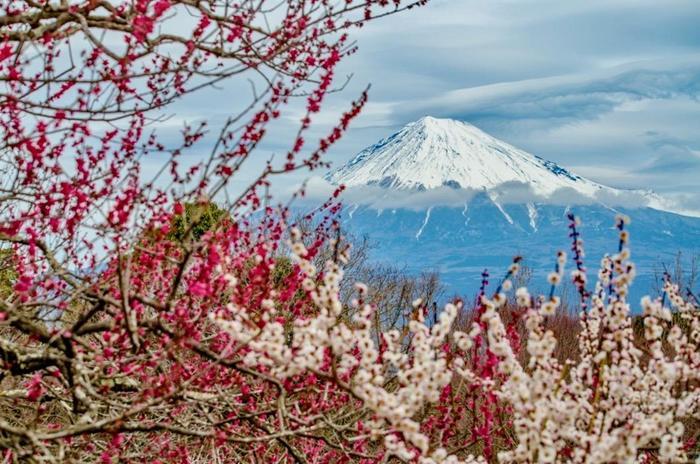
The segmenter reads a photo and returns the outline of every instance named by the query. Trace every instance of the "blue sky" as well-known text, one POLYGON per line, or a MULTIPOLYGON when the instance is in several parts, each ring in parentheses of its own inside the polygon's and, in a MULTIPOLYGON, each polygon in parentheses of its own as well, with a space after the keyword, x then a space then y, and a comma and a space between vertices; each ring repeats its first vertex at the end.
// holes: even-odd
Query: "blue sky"
MULTIPOLYGON (((359 50, 342 64, 337 81, 349 74, 354 75, 346 89, 330 98, 323 113, 315 119, 315 134, 321 136, 367 84, 371 84, 370 102, 343 141, 333 148, 328 158, 338 167, 363 148, 423 115, 454 118, 466 121, 520 148, 560 164, 594 180, 614 187, 651 189, 678 200, 682 206, 700 211, 700 6, 696 0, 566 0, 431 0, 425 7, 375 21, 355 33, 359 50)), ((203 96, 178 114, 177 120, 205 117, 216 120, 231 111, 227 102, 245 104, 249 90, 247 81, 203 96)), ((264 161, 274 152, 283 156, 301 114, 291 110, 258 155, 264 161)), ((249 172, 257 171, 253 161, 249 172)))
MULTIPOLYGON (((571 168, 578 173, 611 186, 629 188, 649 188, 679 199, 690 206, 700 202, 700 6, 696 1, 594 0, 578 1, 523 0, 432 0, 426 7, 372 23, 358 33, 359 52, 344 63, 344 73, 354 73, 350 86, 331 101, 331 110, 340 111, 346 102, 371 82, 370 103, 345 140, 330 154, 336 166, 358 151, 406 123, 426 114, 465 120, 518 147, 571 168)), ((320 122, 333 120, 334 111, 329 111, 320 122)))

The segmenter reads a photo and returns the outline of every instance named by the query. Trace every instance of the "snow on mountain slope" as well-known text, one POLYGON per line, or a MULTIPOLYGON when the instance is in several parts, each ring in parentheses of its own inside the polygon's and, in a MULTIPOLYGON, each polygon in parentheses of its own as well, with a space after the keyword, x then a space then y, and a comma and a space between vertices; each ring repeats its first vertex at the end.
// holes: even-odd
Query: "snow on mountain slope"
POLYGON ((373 185, 397 189, 411 189, 424 190, 442 186, 480 190, 488 190, 508 182, 517 182, 529 185, 537 195, 548 195, 561 188, 570 188, 589 197, 606 190, 611 192, 615 190, 578 176, 555 164, 518 149, 487 134, 472 125, 454 120, 425 117, 407 125, 398 132, 365 149, 343 167, 329 173, 326 178, 329 182, 348 186, 373 185))

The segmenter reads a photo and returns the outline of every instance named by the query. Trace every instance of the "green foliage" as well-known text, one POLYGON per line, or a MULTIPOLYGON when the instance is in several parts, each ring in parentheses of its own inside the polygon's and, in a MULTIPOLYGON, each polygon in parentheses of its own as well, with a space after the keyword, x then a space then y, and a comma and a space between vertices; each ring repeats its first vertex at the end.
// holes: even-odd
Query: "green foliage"
POLYGON ((208 231, 215 227, 220 221, 226 217, 227 212, 211 201, 204 203, 188 203, 184 205, 184 212, 174 217, 171 230, 168 236, 169 239, 181 242, 185 240, 189 231, 193 240, 198 240, 208 231))
POLYGON ((271 277, 273 288, 280 288, 283 284, 286 278, 293 272, 294 265, 289 257, 281 256, 276 259, 274 268, 272 272, 271 277))
POLYGON ((0 298, 5 299, 9 297, 12 293, 14 284, 17 277, 17 273, 13 261, 13 252, 9 249, 0 249, 0 298))

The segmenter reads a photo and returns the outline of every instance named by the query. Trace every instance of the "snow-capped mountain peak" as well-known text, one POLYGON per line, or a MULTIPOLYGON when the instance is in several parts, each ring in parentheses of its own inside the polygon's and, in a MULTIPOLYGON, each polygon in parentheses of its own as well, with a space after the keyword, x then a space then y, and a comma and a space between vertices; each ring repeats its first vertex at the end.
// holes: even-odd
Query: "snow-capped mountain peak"
POLYGON ((394 134, 363 150, 349 162, 326 176, 327 180, 335 184, 344 184, 349 187, 365 185, 374 185, 393 189, 424 190, 445 186, 455 188, 467 188, 475 190, 488 190, 508 182, 516 182, 528 185, 537 195, 548 195, 561 188, 570 188, 589 197, 602 190, 613 190, 574 174, 552 162, 527 153, 489 135, 472 125, 452 119, 442 119, 426 116, 405 126, 394 134))

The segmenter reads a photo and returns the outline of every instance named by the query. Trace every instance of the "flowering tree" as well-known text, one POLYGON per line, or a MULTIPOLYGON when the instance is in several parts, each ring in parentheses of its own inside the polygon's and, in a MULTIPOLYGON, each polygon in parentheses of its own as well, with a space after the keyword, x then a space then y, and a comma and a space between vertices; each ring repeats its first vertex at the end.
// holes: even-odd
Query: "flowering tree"
MULTIPOLYGON (((297 265, 282 266, 281 237, 287 232, 286 211, 271 207, 265 191, 273 174, 322 166, 321 156, 343 133, 366 101, 366 93, 353 103, 328 135, 312 146, 306 140, 313 117, 332 88, 337 63, 355 50, 348 33, 368 20, 423 4, 426 0, 173 1, 0 1, 0 76, 3 88, 0 101, 2 192, 0 238, 5 245, 2 313, 2 411, 0 444, 8 461, 222 460, 227 461, 313 461, 315 455, 346 455, 362 445, 349 442, 346 431, 358 412, 337 407, 348 396, 307 372, 288 378, 274 377, 266 366, 250 367, 244 362, 251 340, 241 346, 214 321, 238 307, 251 308, 250 323, 263 327, 271 316, 265 311, 274 301, 288 337, 294 321, 314 311, 297 265), (238 79, 250 81, 252 92, 241 110, 213 128, 204 123, 184 126, 178 140, 159 137, 158 124, 170 106, 205 88, 238 79), (233 178, 268 134, 268 127, 295 100, 303 101, 305 110, 281 167, 270 162, 247 188, 231 188, 233 178), (208 201, 217 200, 222 212, 212 221, 208 201), (144 170, 146 163, 161 163, 161 170, 144 170), (196 152, 198 161, 183 163, 183 157, 196 152)), ((321 217, 309 253, 320 248, 332 225, 321 217)))
POLYGON ((576 224, 572 223, 574 277, 581 299, 580 356, 561 365, 552 354, 556 341, 546 322, 559 307, 555 286, 564 276, 565 254, 559 254, 551 294, 533 299, 524 288, 507 298, 519 265, 516 261, 493 293, 483 288, 471 327, 457 331, 453 323, 464 309, 459 302, 447 305, 436 320, 425 324, 426 305, 416 300, 405 325, 383 331, 365 285, 356 284, 350 304, 341 291, 343 268, 350 255, 333 219, 339 208, 335 196, 320 208, 312 228, 295 228, 285 207, 272 207, 266 191, 274 174, 323 166, 322 155, 341 137, 366 100, 366 93, 353 103, 330 133, 309 149, 307 133, 332 85, 337 63, 354 50, 348 34, 367 20, 422 4, 425 0, 149 1, 17 1, 2 2, 0 125, 3 131, 0 239, 3 243, 0 294, 0 444, 6 462, 382 462, 397 461, 616 462, 684 459, 692 442, 688 427, 699 418, 700 322, 695 301, 686 301, 669 281, 664 300, 644 300, 644 340, 634 333, 626 297, 633 274, 622 220, 620 250, 603 261, 598 286, 589 291, 576 224), (212 129, 205 124, 184 127, 177 141, 162 139, 155 129, 164 111, 193 92, 237 77, 251 79, 253 91, 244 109, 212 129), (232 180, 294 98, 305 102, 305 112, 281 166, 269 162, 250 186, 233 190, 232 180), (143 168, 151 159, 163 164, 155 173, 143 168), (667 302, 683 316, 674 325, 667 302), (191 152, 199 155, 193 164, 181 160, 191 152))

